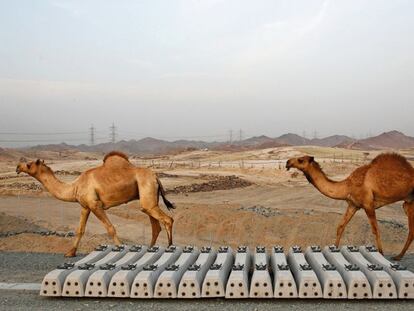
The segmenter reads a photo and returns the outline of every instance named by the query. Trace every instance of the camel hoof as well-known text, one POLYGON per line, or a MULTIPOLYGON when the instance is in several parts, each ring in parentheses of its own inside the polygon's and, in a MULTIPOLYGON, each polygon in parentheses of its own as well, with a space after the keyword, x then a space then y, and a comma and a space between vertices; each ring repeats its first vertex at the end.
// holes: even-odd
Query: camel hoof
POLYGON ((64 256, 65 257, 75 257, 76 255, 76 248, 73 248, 67 252, 64 256))
POLYGON ((402 258, 402 256, 395 256, 391 258, 393 261, 400 261, 402 258))

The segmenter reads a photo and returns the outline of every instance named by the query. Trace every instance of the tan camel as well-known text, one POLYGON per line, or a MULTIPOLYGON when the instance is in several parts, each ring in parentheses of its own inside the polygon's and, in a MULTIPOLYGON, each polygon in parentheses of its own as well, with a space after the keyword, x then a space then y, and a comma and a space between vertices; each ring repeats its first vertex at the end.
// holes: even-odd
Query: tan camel
POLYGON ((118 205, 134 200, 139 199, 142 211, 149 216, 152 228, 152 235, 151 246, 155 244, 161 230, 160 221, 164 226, 167 232, 169 246, 172 244, 172 233, 173 219, 164 213, 158 205, 160 194, 168 209, 174 208, 173 204, 167 200, 164 190, 159 180, 154 172, 147 168, 138 168, 130 163, 127 156, 121 152, 113 151, 106 155, 101 166, 83 172, 74 182, 67 184, 57 179, 51 169, 40 160, 32 162, 21 162, 17 165, 16 173, 25 172, 42 183, 49 192, 59 200, 70 202, 77 202, 82 206, 79 226, 76 233, 76 237, 73 246, 64 256, 69 257, 75 256, 80 241, 85 231, 86 224, 91 211, 101 222, 116 245, 121 244, 114 227, 107 216, 105 210, 118 205))
POLYGON ((399 201, 404 201, 403 206, 405 212, 408 218, 409 231, 407 240, 400 254, 393 258, 395 260, 400 260, 408 249, 414 237, 414 169, 410 164, 402 155, 388 153, 377 156, 371 163, 362 166, 353 171, 349 177, 342 181, 333 181, 326 176, 317 162, 310 156, 289 159, 286 164, 286 169, 295 168, 301 170, 309 182, 313 185, 323 194, 333 199, 344 200, 348 202, 348 208, 342 220, 337 228, 336 242, 334 243, 338 246, 345 227, 349 222, 357 210, 364 209, 372 228, 372 231, 376 238, 376 244, 379 251, 383 252, 376 216, 376 209, 389 204, 399 201))

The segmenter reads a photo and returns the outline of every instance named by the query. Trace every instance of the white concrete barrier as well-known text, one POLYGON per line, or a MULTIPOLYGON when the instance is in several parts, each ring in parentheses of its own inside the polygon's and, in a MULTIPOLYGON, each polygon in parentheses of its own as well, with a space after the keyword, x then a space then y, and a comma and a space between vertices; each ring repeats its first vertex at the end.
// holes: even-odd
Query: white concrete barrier
POLYGON ((68 274, 70 274, 77 266, 82 265, 88 263, 93 263, 101 259, 110 252, 111 247, 109 247, 106 245, 100 245, 93 251, 86 256, 80 260, 73 263, 64 263, 60 265, 54 270, 48 273, 44 278, 41 285, 40 296, 61 296, 64 282, 68 274))
POLYGON ((165 251, 163 255, 153 264, 144 266, 142 271, 137 274, 133 282, 131 290, 131 298, 152 298, 154 295, 154 290, 155 284, 159 276, 165 269, 167 267, 174 262, 175 262, 182 252, 182 248, 177 246, 169 246, 165 251))
POLYGON ((327 299, 342 299, 347 298, 346 286, 340 274, 337 270, 335 266, 329 263, 323 255, 319 246, 312 246, 307 248, 305 253, 305 257, 308 262, 312 267, 316 274, 322 286, 323 292, 323 297, 327 299))
POLYGON ((341 275, 347 287, 347 293, 348 299, 368 299, 372 298, 372 293, 370 284, 366 277, 360 270, 358 266, 347 261, 340 251, 340 249, 334 246, 327 246, 323 249, 323 253, 329 262, 335 266, 341 275))
POLYGON ((87 281, 90 275, 94 272, 98 270, 101 265, 110 264, 115 262, 124 256, 128 249, 125 245, 121 245, 112 247, 110 252, 104 257, 98 261, 91 264, 87 263, 80 265, 72 272, 67 276, 63 286, 62 296, 75 297, 80 297, 85 296, 85 289, 87 281))
POLYGON ((390 275, 385 271, 383 267, 377 264, 369 262, 359 251, 359 248, 354 246, 344 246, 341 248, 341 252, 347 260, 353 264, 357 265, 360 269, 365 275, 370 283, 372 292, 372 297, 375 299, 397 299, 397 293, 395 285, 390 275))
POLYGON ((398 294, 398 298, 407 299, 414 299, 414 273, 410 271, 405 267, 397 263, 393 263, 389 261, 383 256, 379 253, 375 247, 371 246, 360 246, 359 249, 363 256, 372 263, 382 266, 391 276, 395 284, 398 294))
POLYGON ((250 298, 269 298, 273 296, 272 283, 268 268, 268 256, 265 247, 257 246, 254 257, 254 269, 251 281, 250 292, 250 298))
POLYGON ((289 266, 287 262, 283 247, 279 246, 272 247, 270 258, 270 263, 274 276, 273 289, 274 287, 274 298, 296 298, 298 295, 296 284, 289 266))
POLYGON ((248 247, 244 246, 239 246, 236 253, 234 263, 229 277, 227 282, 225 298, 249 298, 249 273, 251 265, 251 255, 248 247))
POLYGON ((108 292, 107 297, 119 297, 123 298, 130 297, 131 291, 132 283, 138 273, 142 270, 144 266, 151 264, 158 260, 164 252, 164 247, 156 246, 152 246, 154 247, 147 248, 147 252, 137 261, 129 264, 122 264, 121 269, 114 274, 109 284, 108 292))
POLYGON ((298 291, 298 296, 301 298, 323 298, 321 286, 317 277, 315 273, 312 268, 306 260, 304 254, 299 246, 295 246, 290 248, 288 253, 287 260, 293 274, 296 280, 298 291))
POLYGON ((178 286, 182 276, 191 264, 193 264, 199 255, 199 250, 191 246, 185 246, 180 257, 172 264, 166 267, 165 271, 163 271, 156 282, 155 291, 154 297, 159 298, 176 298, 178 286))
POLYGON ((127 253, 121 258, 117 261, 113 263, 109 263, 99 266, 98 270, 94 272, 90 275, 88 280, 86 284, 85 292, 85 296, 90 297, 106 297, 109 284, 113 275, 121 269, 122 265, 126 265, 136 261, 144 255, 147 249, 147 246, 136 245, 132 245, 129 249, 127 253))
POLYGON ((221 246, 218 250, 217 258, 214 263, 210 268, 207 273, 204 280, 202 288, 202 297, 208 298, 215 297, 224 297, 227 281, 231 268, 233 264, 234 258, 231 248, 226 246, 221 246))
POLYGON ((189 266, 188 270, 183 275, 179 285, 177 296, 179 298, 201 298, 201 290, 202 284, 206 274, 210 267, 216 259, 217 253, 210 247, 202 247, 200 252, 201 252, 196 261, 193 265, 189 266))

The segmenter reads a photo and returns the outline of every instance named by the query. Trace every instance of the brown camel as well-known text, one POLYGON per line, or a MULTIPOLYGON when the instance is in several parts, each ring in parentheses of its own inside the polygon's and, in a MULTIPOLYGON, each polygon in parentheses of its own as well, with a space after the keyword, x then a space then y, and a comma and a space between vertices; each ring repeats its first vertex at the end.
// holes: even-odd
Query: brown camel
POLYGON ((94 214, 103 224, 116 245, 121 244, 114 227, 107 216, 105 210, 118 205, 134 200, 139 199, 142 211, 149 216, 152 228, 152 235, 151 246, 155 244, 161 230, 160 221, 164 226, 167 232, 169 246, 172 244, 172 233, 173 219, 164 213, 158 205, 160 194, 168 209, 174 208, 173 204, 167 200, 164 190, 159 180, 154 172, 147 168, 139 168, 130 163, 127 156, 120 152, 114 151, 107 154, 103 160, 103 165, 83 172, 74 182, 67 184, 57 179, 51 169, 42 161, 22 162, 17 165, 16 173, 25 172, 42 183, 49 192, 59 200, 70 202, 77 202, 82 206, 79 226, 76 233, 76 237, 73 246, 64 256, 69 257, 75 256, 80 241, 83 235, 90 212, 94 214))
POLYGON ((400 260, 408 249, 414 237, 414 169, 410 164, 403 156, 393 153, 385 153, 377 156, 371 163, 362 166, 353 171, 349 177, 342 181, 333 181, 326 176, 317 162, 310 156, 289 159, 285 165, 288 170, 293 167, 303 172, 308 181, 318 189, 323 194, 333 199, 344 200, 348 202, 348 208, 342 220, 337 228, 337 232, 335 245, 338 246, 345 227, 349 222, 357 210, 363 208, 368 218, 372 228, 372 231, 376 238, 376 244, 379 251, 383 253, 381 241, 376 218, 376 209, 389 204, 399 201, 404 201, 403 206, 405 212, 408 218, 409 231, 407 240, 400 254, 393 258, 395 260, 400 260))

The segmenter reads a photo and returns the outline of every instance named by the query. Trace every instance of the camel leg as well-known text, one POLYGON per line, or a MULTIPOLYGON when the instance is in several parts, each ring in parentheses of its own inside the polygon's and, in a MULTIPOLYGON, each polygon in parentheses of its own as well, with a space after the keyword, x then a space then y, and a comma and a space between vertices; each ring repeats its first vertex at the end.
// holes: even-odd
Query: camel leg
POLYGON ((412 203, 404 202, 403 206, 406 213, 408 217, 409 232, 408 235, 406 242, 401 252, 396 256, 391 259, 398 261, 402 258, 414 239, 414 204, 412 203))
POLYGON ((151 216, 149 216, 151 222, 152 230, 152 238, 150 246, 152 246, 151 247, 155 245, 156 241, 161 230, 161 228, 160 224, 158 220, 151 216))
MULTIPOLYGON (((159 207, 158 205, 150 205, 151 202, 149 202, 143 198, 141 199, 142 211, 145 213, 156 220, 162 223, 164 226, 166 230, 168 238, 168 245, 172 245, 172 235, 173 219, 169 216, 164 213, 159 207)), ((154 238, 154 234, 153 232, 153 236, 154 238)))
POLYGON ((345 213, 343 218, 337 228, 336 242, 335 243, 336 247, 339 247, 340 240, 344 231, 345 227, 349 222, 352 218, 358 209, 356 207, 349 203, 348 206, 346 213, 345 213))
POLYGON ((371 224, 372 232, 375 235, 376 239, 376 243, 378 250, 382 255, 383 253, 382 243, 381 241, 379 232, 378 225, 376 217, 375 209, 366 209, 365 211, 369 220, 370 224, 371 224))
POLYGON ((90 209, 82 206, 80 220, 78 230, 77 228, 76 237, 73 246, 65 255, 65 257, 74 257, 76 254, 77 249, 81 239, 84 234, 87 221, 90 214, 90 209))
POLYGON ((110 221, 105 212, 100 205, 101 204, 97 204, 92 208, 91 209, 94 214, 103 224, 107 231, 109 236, 114 240, 115 245, 120 245, 122 244, 118 237, 116 233, 115 227, 113 225, 110 221))

